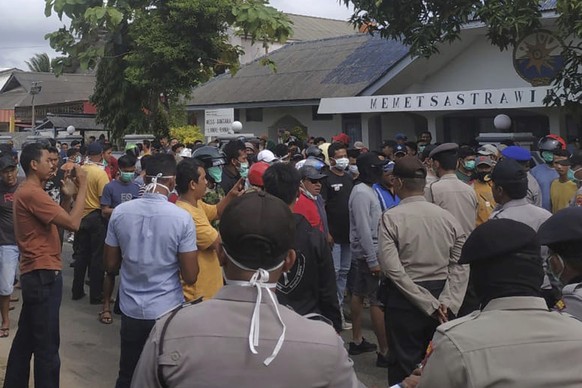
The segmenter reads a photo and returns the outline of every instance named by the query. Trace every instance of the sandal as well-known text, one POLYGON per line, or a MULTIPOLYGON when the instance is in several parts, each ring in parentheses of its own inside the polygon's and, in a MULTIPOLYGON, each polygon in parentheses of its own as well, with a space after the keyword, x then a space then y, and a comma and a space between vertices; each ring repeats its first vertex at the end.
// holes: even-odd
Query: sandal
POLYGON ((9 335, 9 328, 0 328, 0 338, 7 338, 9 335))
POLYGON ((104 310, 99 313, 99 321, 103 324, 111 324, 112 322, 112 318, 111 311, 109 310, 104 310), (108 314, 108 316, 105 315, 108 314))

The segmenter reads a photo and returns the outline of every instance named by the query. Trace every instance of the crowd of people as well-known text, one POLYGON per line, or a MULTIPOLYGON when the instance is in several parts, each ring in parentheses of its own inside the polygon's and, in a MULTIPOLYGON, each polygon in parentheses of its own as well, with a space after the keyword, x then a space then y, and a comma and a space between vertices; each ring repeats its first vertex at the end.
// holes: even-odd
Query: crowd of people
POLYGON ((291 137, 278 144, 262 138, 185 145, 168 137, 128 145, 119 160, 112 155, 113 146, 103 138, 68 144, 48 140, 24 145, 19 157, 9 146, 0 146, 0 289, 1 337, 9 336, 9 308, 16 277, 22 289, 22 308, 7 365, 5 388, 28 387, 32 355, 36 387, 59 387, 59 311, 62 295, 62 242, 73 242, 73 282, 70 297, 76 301, 99 305, 98 320, 105 325, 121 320, 119 372, 115 388, 221 386, 360 387, 350 356, 376 351, 376 367, 387 369, 387 385, 404 387, 512 387, 582 386, 582 373, 574 364, 582 352, 582 207, 582 151, 553 134, 539 140, 540 164, 529 149, 510 143, 480 145, 434 144, 430 132, 422 132, 415 143, 400 133, 375 151, 341 133, 330 140, 310 137, 305 143, 291 137), (363 313, 368 308, 375 338, 363 338, 363 313), (351 339, 346 347, 338 333, 351 329, 351 339), (26 178, 20 180, 18 163, 26 178))

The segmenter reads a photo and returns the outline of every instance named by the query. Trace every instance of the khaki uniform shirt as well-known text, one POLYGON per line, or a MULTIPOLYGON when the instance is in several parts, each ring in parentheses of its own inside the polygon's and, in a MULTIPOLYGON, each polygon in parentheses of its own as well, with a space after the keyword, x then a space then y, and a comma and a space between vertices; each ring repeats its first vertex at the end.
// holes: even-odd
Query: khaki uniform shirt
POLYGON ((579 365, 582 358, 582 324, 571 316, 554 312, 549 312, 544 299, 535 297, 505 297, 490 301, 482 311, 477 311, 468 316, 448 322, 438 327, 432 342, 432 351, 422 373, 420 388, 476 388, 480 387, 503 388, 582 387, 582 370, 579 365))
POLYGON ((528 188, 526 198, 529 203, 542 208, 542 201, 541 190, 539 184, 533 175, 529 171, 527 172, 528 184, 528 188))
POLYGON ((309 320, 279 304, 279 310, 286 327, 285 339, 277 356, 268 367, 263 364, 264 360, 271 355, 282 331, 282 327, 273 308, 271 300, 264 290, 260 312, 260 336, 258 354, 252 354, 249 348, 249 331, 257 294, 256 288, 227 285, 222 288, 213 299, 185 308, 177 313, 168 326, 164 337, 163 354, 158 357, 160 335, 167 316, 159 320, 154 327, 144 347, 132 381, 131 388, 143 388, 160 387, 157 375, 158 364, 162 365, 163 375, 169 387, 174 388, 202 387, 206 388, 251 387, 338 387, 345 388, 364 387, 358 381, 342 340, 331 326, 323 322, 309 320))
POLYGON ((409 300, 428 315, 432 314, 442 303, 451 309, 456 315, 464 298, 469 276, 469 267, 457 264, 466 236, 456 220, 450 213, 427 201, 421 196, 414 196, 402 200, 399 205, 384 212, 380 221, 379 236, 379 261, 383 272, 409 300), (437 300, 428 290, 414 283, 433 280, 447 280, 444 288, 437 300))
POLYGON ((429 185, 425 192, 425 197, 427 201, 433 203, 450 212, 459 223, 466 237, 472 232, 475 227, 477 215, 478 204, 476 195, 472 187, 462 182, 454 173, 444 175, 437 181, 429 185))

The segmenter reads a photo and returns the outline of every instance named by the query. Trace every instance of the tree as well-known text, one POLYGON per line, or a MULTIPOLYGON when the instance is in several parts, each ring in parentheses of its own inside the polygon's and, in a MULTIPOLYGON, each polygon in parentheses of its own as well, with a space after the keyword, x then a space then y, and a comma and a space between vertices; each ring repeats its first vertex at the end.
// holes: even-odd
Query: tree
POLYGON ((167 133, 168 121, 173 109, 180 109, 180 103, 193 87, 220 73, 237 70, 240 48, 228 43, 228 27, 263 44, 273 41, 284 42, 291 33, 290 21, 287 17, 268 5, 268 0, 46 0, 45 15, 50 16, 54 11, 62 21, 65 15, 71 20, 70 25, 46 35, 52 47, 67 56, 53 64, 56 72, 62 71, 65 58, 78 60, 82 69, 96 69, 96 89, 91 99, 97 108, 97 120, 111 129, 115 138, 132 131, 167 133))
POLYGON ((35 72, 52 72, 51 61, 47 53, 38 53, 33 56, 35 57, 30 58, 30 61, 25 61, 30 71, 35 72))
MULTIPOLYGON (((487 29, 487 36, 491 43, 503 50, 513 47, 522 38, 541 27, 541 19, 540 0, 449 0, 445 1, 429 0, 340 0, 347 4, 354 3, 354 12, 351 21, 360 27, 365 26, 371 32, 377 32, 383 37, 400 40, 410 47, 412 55, 428 57, 438 52, 439 45, 460 39, 461 29, 468 22, 483 23, 487 29)), ((556 7, 558 15, 555 34, 564 44, 563 55, 565 59, 565 66, 554 80, 555 95, 547 100, 548 104, 578 106, 582 101, 582 5, 582 0, 557 0, 556 7)))

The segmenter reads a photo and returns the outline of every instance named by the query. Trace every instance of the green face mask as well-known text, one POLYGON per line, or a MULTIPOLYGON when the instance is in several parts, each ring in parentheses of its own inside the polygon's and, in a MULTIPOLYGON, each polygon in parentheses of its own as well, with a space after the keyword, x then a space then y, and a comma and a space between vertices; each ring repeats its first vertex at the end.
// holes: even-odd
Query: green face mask
POLYGON ((215 183, 220 183, 222 180, 222 167, 220 166, 212 166, 214 167, 209 167, 207 171, 208 175, 213 179, 215 183))
POLYGON ((135 173, 133 172, 125 172, 121 171, 120 174, 120 180, 125 183, 128 183, 132 181, 135 175, 135 173))
POLYGON ((554 159, 554 156, 552 152, 546 151, 542 151, 541 155, 543 159, 546 163, 552 163, 554 159))
POLYGON ((464 163, 464 168, 469 171, 470 171, 474 170, 476 166, 476 162, 474 160, 470 160, 465 162, 464 163))
POLYGON ((249 164, 248 162, 244 162, 239 164, 241 165, 237 168, 239 173, 241 177, 245 179, 248 177, 249 168, 249 164))

